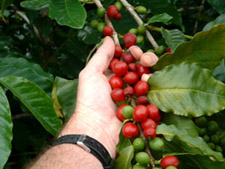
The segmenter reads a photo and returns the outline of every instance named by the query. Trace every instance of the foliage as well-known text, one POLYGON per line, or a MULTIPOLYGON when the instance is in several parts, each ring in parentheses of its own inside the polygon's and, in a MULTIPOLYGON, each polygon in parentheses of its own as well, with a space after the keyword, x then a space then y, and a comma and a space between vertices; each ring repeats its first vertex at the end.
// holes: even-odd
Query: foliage
MULTIPOLYGON (((56 135, 63 125, 68 120, 75 109, 79 73, 85 65, 90 51, 101 43, 103 36, 101 32, 90 27, 90 22, 95 19, 103 23, 103 20, 96 15, 96 6, 92 0, 26 0, 22 1, 14 0, 0 0, 1 17, 0 24, 0 108, 1 133, 0 138, 0 168, 21 168, 36 156, 52 137, 56 135)), ((139 15, 159 45, 169 46, 174 53, 166 53, 159 57, 159 62, 152 68, 153 76, 149 79, 150 89, 148 96, 149 100, 160 108, 163 113, 163 120, 156 131, 164 136, 166 141, 165 154, 173 154, 178 156, 182 169, 191 168, 201 169, 206 168, 225 168, 224 160, 222 154, 211 149, 198 133, 198 128, 195 123, 196 118, 203 115, 210 119, 218 119, 220 126, 224 130, 225 122, 224 118, 225 96, 225 54, 224 50, 225 42, 225 0, 207 0, 200 11, 201 0, 130 0, 131 5, 136 6, 144 5, 148 10, 146 14, 139 15)), ((135 152, 130 141, 121 135, 117 150, 119 155, 116 161, 116 169, 130 169, 135 152)), ((122 36, 132 28, 137 28, 138 24, 123 6, 121 11, 123 18, 119 21, 111 20, 115 29, 119 34, 120 42, 122 36)), ((146 37, 143 43, 138 44, 144 51, 153 48, 146 37)), ((105 8, 117 1, 114 0, 101 0, 105 8)))

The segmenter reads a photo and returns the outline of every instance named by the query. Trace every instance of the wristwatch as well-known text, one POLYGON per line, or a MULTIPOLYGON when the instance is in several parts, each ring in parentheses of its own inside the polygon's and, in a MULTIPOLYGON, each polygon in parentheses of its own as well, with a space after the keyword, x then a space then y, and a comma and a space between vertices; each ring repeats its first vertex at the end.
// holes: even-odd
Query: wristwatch
POLYGON ((112 159, 109 153, 105 147, 99 142, 93 138, 90 137, 86 135, 66 135, 57 139, 53 144, 53 145, 57 145, 67 143, 75 144, 82 148, 86 151, 94 155, 102 164, 104 169, 114 169, 114 159, 112 159))

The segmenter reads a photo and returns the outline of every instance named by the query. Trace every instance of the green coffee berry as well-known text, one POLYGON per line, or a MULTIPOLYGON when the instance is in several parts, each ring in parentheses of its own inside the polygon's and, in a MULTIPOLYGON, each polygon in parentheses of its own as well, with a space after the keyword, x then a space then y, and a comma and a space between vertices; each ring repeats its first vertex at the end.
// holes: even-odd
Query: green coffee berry
POLYGON ((133 112, 134 112, 134 108, 132 106, 128 105, 128 106, 123 107, 122 112, 123 116, 128 119, 128 118, 132 118, 133 112))
POLYGON ((147 12, 147 8, 143 6, 138 6, 134 9, 138 12, 136 13, 142 14, 146 14, 147 12))
POLYGON ((101 33, 102 33, 105 26, 105 23, 101 22, 100 21, 97 25, 97 30, 101 33))
POLYGON ((96 20, 92 20, 90 24, 91 28, 96 29, 98 24, 98 21, 96 20))
POLYGON ((169 166, 165 169, 177 169, 177 168, 173 166, 169 166))
POLYGON ((219 136, 217 135, 212 135, 210 139, 213 143, 218 144, 220 140, 219 141, 219 136))
POLYGON ((144 41, 144 37, 145 36, 139 35, 137 37, 137 42, 135 42, 139 44, 142 43, 144 41))
POLYGON ((155 50, 153 49, 148 49, 147 52, 150 52, 155 53, 155 50))
POLYGON ((149 155, 145 152, 140 152, 136 154, 135 158, 136 162, 137 162, 141 165, 145 166, 149 164, 150 164, 150 159, 149 155))
POLYGON ((208 135, 206 135, 202 138, 206 141, 204 142, 209 142, 210 139, 208 135))
POLYGON ((222 147, 217 145, 216 145, 215 149, 217 152, 221 152, 222 154, 223 150, 222 147))
POLYGON ((211 149, 215 149, 215 144, 211 142, 209 142, 208 145, 211 149))
POLYGON ((199 117, 196 121, 198 126, 201 127, 206 127, 208 122, 207 121, 206 117, 202 116, 203 117, 199 117))
POLYGON ((207 133, 207 129, 205 128, 200 128, 199 131, 198 131, 200 136, 202 136, 206 134, 207 133))
POLYGON ((160 137, 155 137, 155 138, 149 141, 149 146, 152 150, 156 151, 160 151, 163 150, 164 146, 164 142, 163 139, 159 138, 160 137))
POLYGON ((143 25, 142 25, 138 27, 137 30, 138 34, 143 34, 141 35, 145 34, 146 30, 145 26, 143 25))
POLYGON ((143 151, 144 150, 146 145, 144 140, 141 138, 136 138, 133 142, 133 146, 136 151, 143 151))
POLYGON ((208 131, 212 132, 216 132, 219 128, 219 126, 217 122, 215 121, 210 121, 208 124, 208 131))
POLYGON ((120 1, 117 1, 117 3, 116 1, 114 5, 119 9, 117 10, 121 10, 123 5, 122 4, 120 1))
POLYGON ((129 33, 132 33, 136 35, 137 33, 137 29, 133 28, 132 27, 129 31, 129 33))
POLYGON ((97 9, 97 16, 100 18, 104 17, 105 13, 105 8, 103 7, 101 7, 97 9))
POLYGON ((166 48, 165 46, 159 46, 157 50, 156 49, 156 54, 159 56, 163 54, 165 52, 166 48))

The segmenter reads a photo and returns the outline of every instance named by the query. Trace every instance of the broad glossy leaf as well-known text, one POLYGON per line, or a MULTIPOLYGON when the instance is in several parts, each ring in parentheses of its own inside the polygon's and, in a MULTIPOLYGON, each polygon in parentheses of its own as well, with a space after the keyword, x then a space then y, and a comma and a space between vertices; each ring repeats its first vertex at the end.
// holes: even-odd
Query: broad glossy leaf
POLYGON ((221 82, 214 79, 211 72, 207 69, 203 69, 195 64, 183 63, 179 65, 171 65, 164 68, 163 70, 155 72, 149 79, 150 89, 148 95, 149 101, 159 107, 162 111, 167 112, 171 112, 178 115, 184 116, 188 116, 188 115, 196 117, 203 115, 207 115, 209 116, 222 110, 225 108, 225 85, 221 82))
POLYGON ((30 62, 23 58, 11 57, 8 57, 4 58, 0 58, 0 77, 9 76, 20 76, 32 81, 38 85, 47 92, 50 93, 52 89, 53 81, 54 80, 52 75, 43 71, 43 70, 40 66, 40 65, 30 62))
POLYGON ((221 14, 225 13, 225 1, 223 0, 207 0, 210 5, 211 3, 211 5, 217 12, 221 14))
POLYGON ((221 81, 225 83, 225 67, 224 63, 225 59, 223 59, 220 65, 216 67, 213 73, 213 75, 216 79, 221 81))
POLYGON ((182 20, 181 15, 177 10, 176 6, 171 3, 170 1, 166 0, 142 0, 141 3, 142 3, 149 7, 151 11, 151 13, 155 15, 160 14, 163 12, 164 12, 173 17, 172 22, 176 24, 177 25, 179 25, 183 30, 184 28, 184 27, 182 23, 182 20))
POLYGON ((63 118, 64 117, 62 112, 62 108, 58 100, 58 98, 56 94, 56 84, 53 85, 52 93, 52 97, 53 105, 55 112, 58 117, 63 118))
POLYGON ((162 56, 157 63, 153 68, 153 69, 157 70, 161 69, 166 66, 172 64, 178 64, 183 62, 196 63, 200 66, 204 68, 207 68, 213 70, 216 66, 220 64, 222 58, 225 58, 225 52, 224 48, 225 44, 225 24, 223 24, 214 27, 208 31, 199 33, 197 33, 191 41, 180 44, 177 48, 174 53, 171 54, 167 53, 162 56))
POLYGON ((20 77, 10 76, 6 76, 8 77, 1 77, 0 79, 0 83, 11 91, 13 94, 15 96, 23 103, 41 124, 48 132, 55 136, 58 132, 62 125, 62 121, 57 117, 54 111, 52 101, 44 91, 34 83, 24 78, 20 77))
POLYGON ((209 157, 205 156, 196 155, 190 156, 192 155, 186 155, 182 156, 178 156, 180 163, 179 167, 182 169, 213 169, 223 169, 225 168, 225 164, 224 162, 212 161, 209 157))
POLYGON ((162 14, 155 15, 148 20, 150 21, 146 22, 149 24, 158 22, 162 22, 166 24, 172 19, 174 18, 166 13, 162 13, 162 14))
POLYGON ((78 39, 82 41, 86 44, 90 45, 91 44, 98 44, 100 42, 102 33, 101 33, 96 30, 95 30, 88 26, 85 26, 84 29, 78 31, 78 39))
POLYGON ((62 107, 63 113, 67 122, 70 117, 71 117, 72 113, 74 113, 76 102, 77 93, 78 85, 78 79, 72 80, 68 80, 58 77, 57 76, 55 80, 56 90, 56 95, 58 99, 59 103, 62 107))
POLYGON ((168 31, 163 28, 161 34, 162 32, 163 39, 164 37, 166 44, 173 50, 171 51, 175 51, 175 49, 176 49, 178 45, 185 41, 185 40, 183 32, 179 31, 181 30, 176 29, 170 30, 168 31))
POLYGON ((203 31, 206 31, 210 29, 215 25, 225 23, 225 14, 222 14, 219 16, 214 20, 208 23, 207 23, 203 29, 203 31))
POLYGON ((11 116, 10 107, 6 96, 5 93, 1 87, 0 88, 0 125, 1 130, 0 137, 0 168, 2 169, 7 161, 11 152, 11 147, 12 149, 11 143, 13 136, 12 130, 13 124, 11 118, 11 116))
POLYGON ((6 8, 12 4, 14 0, 2 0, 1 3, 1 16, 3 20, 5 20, 4 16, 4 12, 6 8))
POLYGON ((134 155, 134 149, 132 145, 131 141, 123 136, 122 132, 121 130, 119 137, 119 142, 116 148, 119 155, 116 160, 116 165, 115 169, 130 169, 131 163, 131 161, 134 155))
POLYGON ((221 153, 213 151, 213 150, 209 148, 206 142, 201 137, 197 136, 192 136, 185 130, 179 129, 174 125, 170 125, 162 124, 157 127, 157 134, 162 134, 167 141, 172 141, 174 138, 175 136, 179 141, 183 142, 180 144, 184 145, 182 147, 185 151, 190 153, 193 155, 197 155, 195 154, 201 155, 212 156, 218 160, 219 161, 224 161, 223 156, 221 153))
POLYGON ((86 14, 87 16, 85 9, 78 0, 51 0, 50 2, 49 15, 51 18, 56 20, 60 25, 65 25, 74 28, 81 29, 84 25, 86 18, 86 14))
POLYGON ((50 0, 27 0, 29 1, 24 1, 19 4, 24 8, 30 9, 33 10, 41 10, 49 7, 50 0))
POLYGON ((164 114, 163 117, 162 122, 168 125, 175 125, 177 129, 181 130, 185 130, 187 131, 189 135, 193 136, 197 136, 199 135, 197 129, 198 131, 198 128, 192 120, 191 117, 187 117, 179 116, 169 113, 170 114, 164 114))

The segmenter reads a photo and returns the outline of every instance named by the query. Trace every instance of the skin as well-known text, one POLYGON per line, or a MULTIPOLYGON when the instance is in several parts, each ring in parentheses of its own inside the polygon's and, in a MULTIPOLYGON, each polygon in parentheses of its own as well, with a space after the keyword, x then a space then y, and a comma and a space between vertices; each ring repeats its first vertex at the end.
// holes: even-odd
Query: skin
MULTIPOLYGON (((108 80, 112 74, 107 72, 109 64, 114 55, 115 45, 113 41, 110 37, 106 37, 102 46, 97 51, 88 64, 79 74, 79 82, 77 100, 75 113, 72 116, 69 121, 62 130, 58 137, 69 134, 84 134, 94 138, 104 145, 110 154, 112 158, 116 158, 116 146, 119 140, 119 133, 123 124, 116 118, 116 106, 112 100, 110 94, 112 90, 108 81, 108 80)), ((102 165, 96 157, 74 144, 62 144, 50 148, 45 152, 35 161, 27 166, 26 168, 37 169, 98 169, 103 169, 102 165)))

